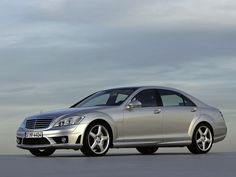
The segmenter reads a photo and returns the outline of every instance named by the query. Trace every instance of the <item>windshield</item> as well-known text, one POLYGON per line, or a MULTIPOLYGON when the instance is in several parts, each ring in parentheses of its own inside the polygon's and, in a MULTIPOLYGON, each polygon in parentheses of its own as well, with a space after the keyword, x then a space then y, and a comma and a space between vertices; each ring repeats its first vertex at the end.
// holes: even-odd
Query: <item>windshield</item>
POLYGON ((102 91, 96 93, 81 101, 72 107, 85 107, 104 106, 118 106, 122 104, 136 89, 137 88, 123 88, 119 89, 114 89, 102 91))

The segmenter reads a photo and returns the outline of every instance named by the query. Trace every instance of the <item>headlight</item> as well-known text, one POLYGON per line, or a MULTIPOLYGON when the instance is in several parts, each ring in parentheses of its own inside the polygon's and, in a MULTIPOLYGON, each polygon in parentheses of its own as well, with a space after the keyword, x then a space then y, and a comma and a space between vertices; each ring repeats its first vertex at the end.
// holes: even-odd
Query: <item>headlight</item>
POLYGON ((84 116, 72 116, 70 117, 66 117, 59 120, 54 126, 54 127, 58 127, 67 126, 79 124, 80 121, 86 117, 84 116))

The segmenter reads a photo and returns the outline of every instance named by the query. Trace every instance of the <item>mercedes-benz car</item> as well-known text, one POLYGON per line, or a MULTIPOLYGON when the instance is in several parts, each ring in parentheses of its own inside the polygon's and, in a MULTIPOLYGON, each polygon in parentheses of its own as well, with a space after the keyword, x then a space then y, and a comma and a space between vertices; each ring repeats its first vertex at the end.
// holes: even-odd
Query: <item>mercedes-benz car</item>
POLYGON ((17 147, 28 150, 35 156, 49 156, 53 154, 56 149, 70 149, 79 150, 87 156, 101 156, 107 153, 110 148, 136 148, 141 154, 153 154, 161 147, 187 147, 189 151, 195 154, 200 154, 207 153, 211 148, 213 144, 223 140, 226 136, 227 130, 223 115, 220 110, 206 104, 194 97, 182 91, 176 89, 165 87, 146 86, 142 87, 131 87, 117 88, 99 91, 83 99, 69 108, 65 109, 36 115, 26 118, 22 123, 17 131, 17 147))

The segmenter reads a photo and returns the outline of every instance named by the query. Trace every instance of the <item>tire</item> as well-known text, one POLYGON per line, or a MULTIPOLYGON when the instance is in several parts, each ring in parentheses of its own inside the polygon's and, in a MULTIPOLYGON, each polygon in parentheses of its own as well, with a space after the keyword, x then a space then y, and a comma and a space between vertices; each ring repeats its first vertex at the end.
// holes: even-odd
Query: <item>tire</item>
POLYGON ((84 155, 89 156, 102 156, 106 154, 110 147, 111 141, 111 133, 107 125, 103 123, 97 122, 98 123, 94 123, 88 126, 88 128, 86 129, 83 141, 83 145, 81 149, 81 151, 84 155))
POLYGON ((145 155, 150 155, 154 153, 158 150, 158 147, 137 147, 137 149, 136 147, 137 151, 145 155))
POLYGON ((212 128, 207 124, 200 124, 195 128, 192 139, 192 144, 188 146, 187 147, 190 152, 194 154, 205 154, 209 152, 212 146, 214 138, 212 128))
POLYGON ((55 149, 51 148, 47 148, 49 149, 41 149, 43 150, 39 149, 31 149, 29 150, 32 155, 39 157, 47 157, 51 155, 55 152, 55 149))

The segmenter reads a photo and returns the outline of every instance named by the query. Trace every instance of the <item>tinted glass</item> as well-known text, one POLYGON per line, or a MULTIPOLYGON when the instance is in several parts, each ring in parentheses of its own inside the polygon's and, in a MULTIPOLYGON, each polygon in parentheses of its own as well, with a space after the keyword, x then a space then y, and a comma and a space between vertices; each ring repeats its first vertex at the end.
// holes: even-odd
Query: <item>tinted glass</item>
POLYGON ((157 105, 156 91, 152 89, 148 89, 150 90, 144 90, 138 93, 133 99, 133 100, 137 100, 141 102, 142 103, 142 107, 156 107, 157 105))
POLYGON ((172 91, 166 90, 159 90, 159 94, 160 94, 162 100, 163 106, 194 106, 194 103, 184 96, 178 93, 172 91))
POLYGON ((118 104, 121 102, 122 102, 127 99, 129 95, 125 94, 123 94, 119 93, 117 96, 115 103, 118 104))
POLYGON ((196 106, 192 101, 187 98, 183 96, 185 106, 196 106))

